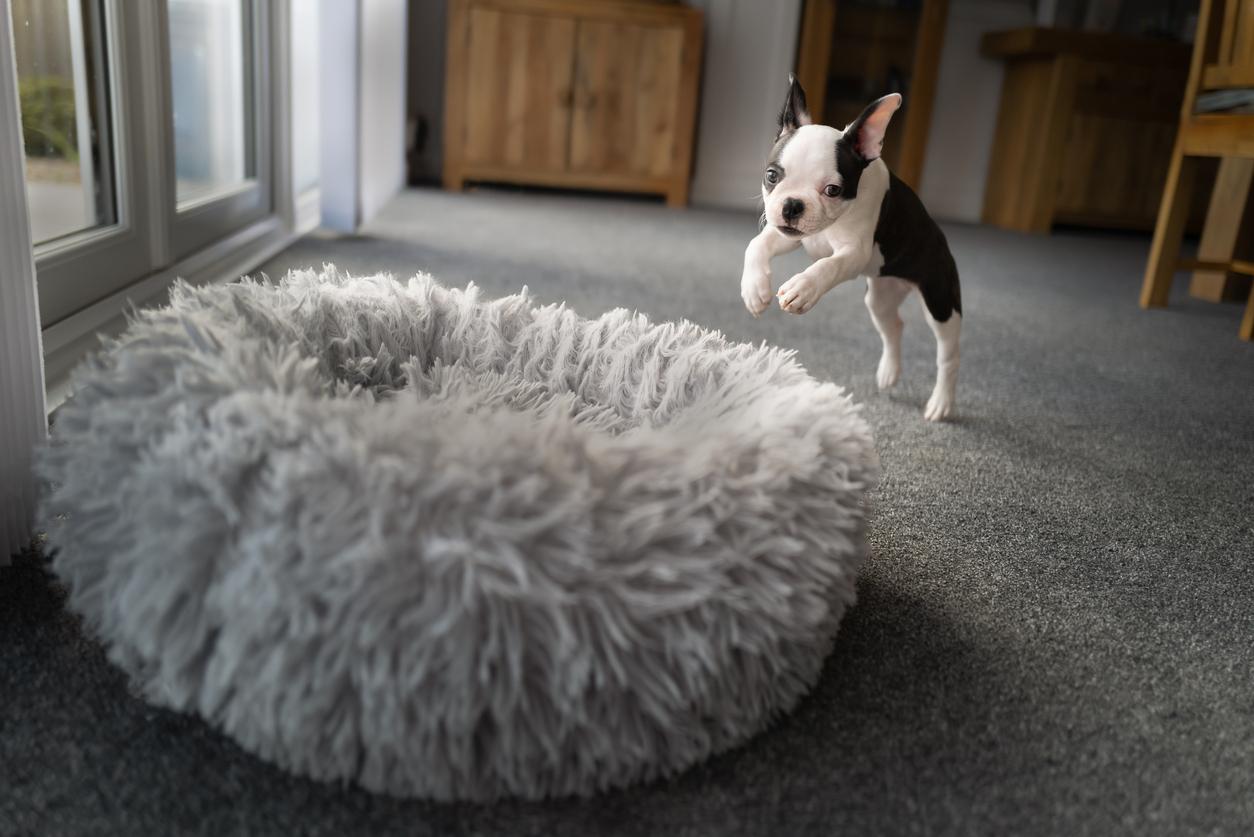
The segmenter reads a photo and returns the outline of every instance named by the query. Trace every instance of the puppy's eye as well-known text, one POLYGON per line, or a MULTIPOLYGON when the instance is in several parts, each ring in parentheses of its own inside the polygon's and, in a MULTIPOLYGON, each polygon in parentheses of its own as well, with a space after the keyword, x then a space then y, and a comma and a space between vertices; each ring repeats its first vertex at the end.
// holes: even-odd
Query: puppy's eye
POLYGON ((833 185, 827 185, 824 190, 824 195, 830 198, 838 197, 841 193, 841 187, 838 185, 831 184, 833 185))
POLYGON ((767 169, 765 173, 765 181, 769 184, 774 184, 778 181, 779 177, 778 171, 774 169, 767 169))

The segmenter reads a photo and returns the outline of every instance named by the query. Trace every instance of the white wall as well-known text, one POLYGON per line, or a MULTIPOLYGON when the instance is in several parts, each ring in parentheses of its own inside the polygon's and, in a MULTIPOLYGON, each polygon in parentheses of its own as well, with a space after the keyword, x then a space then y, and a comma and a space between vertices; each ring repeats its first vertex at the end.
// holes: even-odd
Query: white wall
POLYGON ((937 83, 937 89, 919 193, 932 215, 938 219, 978 223, 981 216, 988 164, 991 153, 1004 71, 1003 62, 982 57, 979 50, 979 39, 985 32, 1031 25, 1034 21, 1030 4, 1024 0, 951 0, 937 83))
POLYGON ((359 217, 361 222, 366 221, 403 188, 405 181, 405 152, 407 9, 407 0, 363 0, 361 8, 360 85, 360 129, 359 142, 360 164, 359 217))
POLYGON ((694 204, 746 209, 754 209, 760 201, 760 170, 770 149, 777 118, 787 87, 787 75, 794 67, 797 36, 802 0, 690 0, 689 4, 705 10, 705 55, 691 200, 694 204))
POLYGON ((321 131, 320 173, 323 226, 342 231, 354 231, 403 187, 405 180, 405 111, 407 7, 405 0, 321 0, 320 43, 321 131))

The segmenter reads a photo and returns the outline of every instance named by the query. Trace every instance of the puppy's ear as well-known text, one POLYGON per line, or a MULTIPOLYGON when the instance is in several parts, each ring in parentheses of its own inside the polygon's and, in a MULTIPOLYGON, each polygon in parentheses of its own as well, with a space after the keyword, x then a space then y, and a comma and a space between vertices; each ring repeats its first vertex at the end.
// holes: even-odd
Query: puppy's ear
POLYGON ((841 141, 849 143, 852 149, 862 160, 869 162, 881 156, 884 137, 892 115, 902 105, 902 96, 897 93, 891 93, 868 105, 860 115, 846 129, 841 141))
POLYGON ((785 134, 795 130, 801 126, 811 124, 811 119, 807 109, 805 93, 794 75, 789 73, 789 87, 787 97, 779 117, 777 139, 785 134))

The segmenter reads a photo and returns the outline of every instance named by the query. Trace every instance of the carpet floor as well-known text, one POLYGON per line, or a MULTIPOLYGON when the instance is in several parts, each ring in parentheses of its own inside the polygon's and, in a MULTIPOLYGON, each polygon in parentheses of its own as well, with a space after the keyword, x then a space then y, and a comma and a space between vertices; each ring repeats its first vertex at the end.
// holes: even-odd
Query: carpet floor
MULTIPOLYGON (((481 806, 397 800, 289 776, 249 756, 201 721, 146 707, 64 607, 64 594, 33 553, 0 570, 0 834, 651 835, 1008 834, 1248 834, 1254 832, 1254 346, 1237 341, 1238 306, 1192 302, 1179 289, 1169 310, 1139 311, 1135 300, 1148 243, 1143 237, 1069 233, 1037 238, 964 225, 946 228, 962 274, 965 319, 957 422, 930 426, 920 416, 933 380, 934 343, 915 302, 907 302, 903 378, 891 395, 874 389, 878 344, 855 281, 835 290, 807 316, 747 316, 737 293, 741 253, 756 228, 752 212, 672 211, 644 201, 487 191, 458 195, 413 190, 401 195, 357 237, 306 236, 263 268, 269 274, 329 262, 353 273, 430 271, 449 285, 474 281, 493 297, 529 286, 540 302, 565 301, 588 316, 622 305, 661 319, 687 318, 735 339, 791 346, 813 374, 851 387, 875 429, 884 470, 871 521, 872 554, 821 681, 797 709, 747 744, 669 780, 591 798, 481 806)), ((777 283, 805 263, 796 253, 776 265, 777 283)))

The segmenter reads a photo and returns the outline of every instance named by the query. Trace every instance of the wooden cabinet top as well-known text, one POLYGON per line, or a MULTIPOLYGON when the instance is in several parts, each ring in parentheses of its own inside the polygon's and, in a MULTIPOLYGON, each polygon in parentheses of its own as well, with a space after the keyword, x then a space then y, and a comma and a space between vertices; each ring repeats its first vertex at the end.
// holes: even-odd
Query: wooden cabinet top
POLYGON ((1170 41, 1141 38, 1118 34, 1046 27, 1025 27, 1006 31, 986 33, 981 40, 981 53, 988 57, 1008 59, 1032 57, 1050 57, 1066 55, 1123 64, 1163 66, 1177 64, 1187 69, 1191 55, 1191 45, 1170 41))

